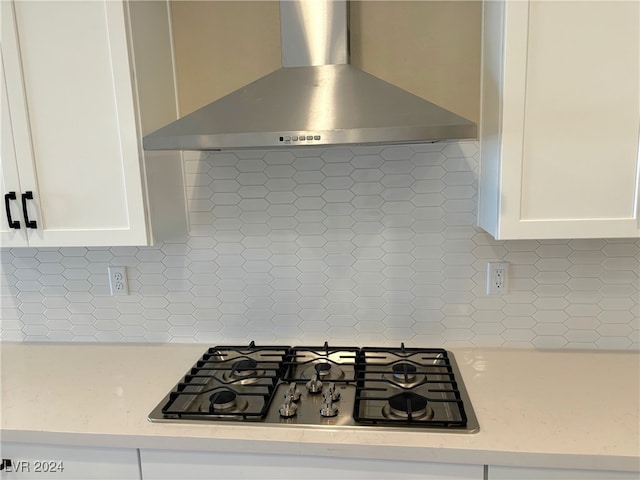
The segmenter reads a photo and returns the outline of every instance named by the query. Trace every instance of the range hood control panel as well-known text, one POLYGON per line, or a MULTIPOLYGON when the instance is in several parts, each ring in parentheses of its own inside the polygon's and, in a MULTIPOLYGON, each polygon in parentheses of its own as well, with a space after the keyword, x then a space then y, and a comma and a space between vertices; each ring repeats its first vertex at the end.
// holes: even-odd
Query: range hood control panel
POLYGON ((320 141, 322 137, 319 135, 314 135, 299 134, 295 135, 283 135, 279 137, 279 141, 284 144, 289 144, 293 142, 316 141, 320 141))

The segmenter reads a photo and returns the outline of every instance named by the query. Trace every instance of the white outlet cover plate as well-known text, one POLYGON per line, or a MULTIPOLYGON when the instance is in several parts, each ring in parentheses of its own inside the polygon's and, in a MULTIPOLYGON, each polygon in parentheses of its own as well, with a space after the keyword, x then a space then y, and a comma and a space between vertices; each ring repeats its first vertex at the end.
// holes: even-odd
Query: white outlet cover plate
POLYGON ((509 262, 489 262, 487 266, 487 295, 503 295, 508 293, 509 267, 509 262))
POLYGON ((110 292, 112 296, 123 296, 128 295, 128 282, 126 272, 126 267, 116 266, 109 266, 108 269, 109 282, 110 292))

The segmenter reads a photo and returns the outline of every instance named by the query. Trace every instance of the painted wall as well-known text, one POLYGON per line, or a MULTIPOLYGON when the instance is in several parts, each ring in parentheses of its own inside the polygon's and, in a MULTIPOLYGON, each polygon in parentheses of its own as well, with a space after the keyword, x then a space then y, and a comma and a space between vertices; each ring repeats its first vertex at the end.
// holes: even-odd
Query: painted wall
POLYGON ((352 1, 350 11, 351 51, 351 63, 366 71, 475 122, 479 122, 480 94, 481 26, 482 13, 480 1, 445 0, 444 1, 352 1))
POLYGON ((278 1, 171 1, 172 23, 174 41, 176 76, 181 117, 281 67, 279 13, 278 1))
MULTIPOLYGON (((479 120, 481 1, 399 1, 350 2, 351 62, 360 68, 475 122, 479 120)), ((172 1, 172 18, 176 63, 176 73, 181 114, 184 115, 281 67, 280 18, 278 1, 172 1)))
POLYGON ((497 241, 475 227, 478 142, 455 142, 408 146, 306 149, 291 151, 241 151, 230 153, 189 154, 186 164, 191 228, 188 241, 142 248, 1 249, 1 338, 5 340, 206 342, 212 344, 246 342, 306 344, 328 341, 336 344, 437 346, 472 345, 622 349, 639 349, 640 323, 639 303, 640 240, 497 241), (511 262, 511 290, 506 296, 486 296, 486 262, 496 260, 511 262), (127 265, 131 295, 124 297, 108 296, 107 265, 127 265))

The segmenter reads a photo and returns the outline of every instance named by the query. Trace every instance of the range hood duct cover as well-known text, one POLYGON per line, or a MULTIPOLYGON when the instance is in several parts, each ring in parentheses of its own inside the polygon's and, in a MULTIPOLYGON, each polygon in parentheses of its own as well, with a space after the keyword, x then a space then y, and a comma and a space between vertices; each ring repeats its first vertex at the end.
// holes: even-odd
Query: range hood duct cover
POLYGON ((477 126, 470 121, 348 64, 347 6, 345 1, 319 0, 280 1, 283 67, 144 137, 145 150, 220 150, 225 149, 291 147, 347 144, 380 144, 429 142, 438 140, 476 138, 477 126))

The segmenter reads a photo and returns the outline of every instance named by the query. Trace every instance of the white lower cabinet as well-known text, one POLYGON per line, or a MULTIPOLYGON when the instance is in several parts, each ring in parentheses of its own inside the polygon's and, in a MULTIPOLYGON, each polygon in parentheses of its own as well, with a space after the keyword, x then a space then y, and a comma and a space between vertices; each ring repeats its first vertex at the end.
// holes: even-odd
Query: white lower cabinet
POLYGON ((214 452, 186 452, 151 450, 140 450, 143 480, 172 479, 250 478, 281 480, 285 478, 300 479, 370 479, 401 480, 405 479, 426 480, 479 480, 483 479, 483 465, 458 465, 438 463, 306 456, 287 455, 245 454, 214 452))
POLYGON ((360 479, 383 480, 597 480, 639 480, 639 472, 610 471, 471 465, 374 459, 363 459, 294 455, 154 450, 147 450, 10 443, 2 442, 0 446, 2 462, 1 480, 23 479, 128 480, 190 480, 201 479, 254 478, 264 480, 288 478, 350 480, 360 479))
POLYGON ((640 477, 640 473, 636 472, 603 471, 593 470, 558 469, 536 468, 513 467, 497 466, 488 466, 488 480, 638 480, 640 477))
POLYGON ((0 446, 0 453, 4 467, 0 473, 0 478, 4 480, 21 479, 62 479, 91 480, 141 480, 138 454, 138 450, 132 449, 84 447, 35 444, 3 443, 0 446))

